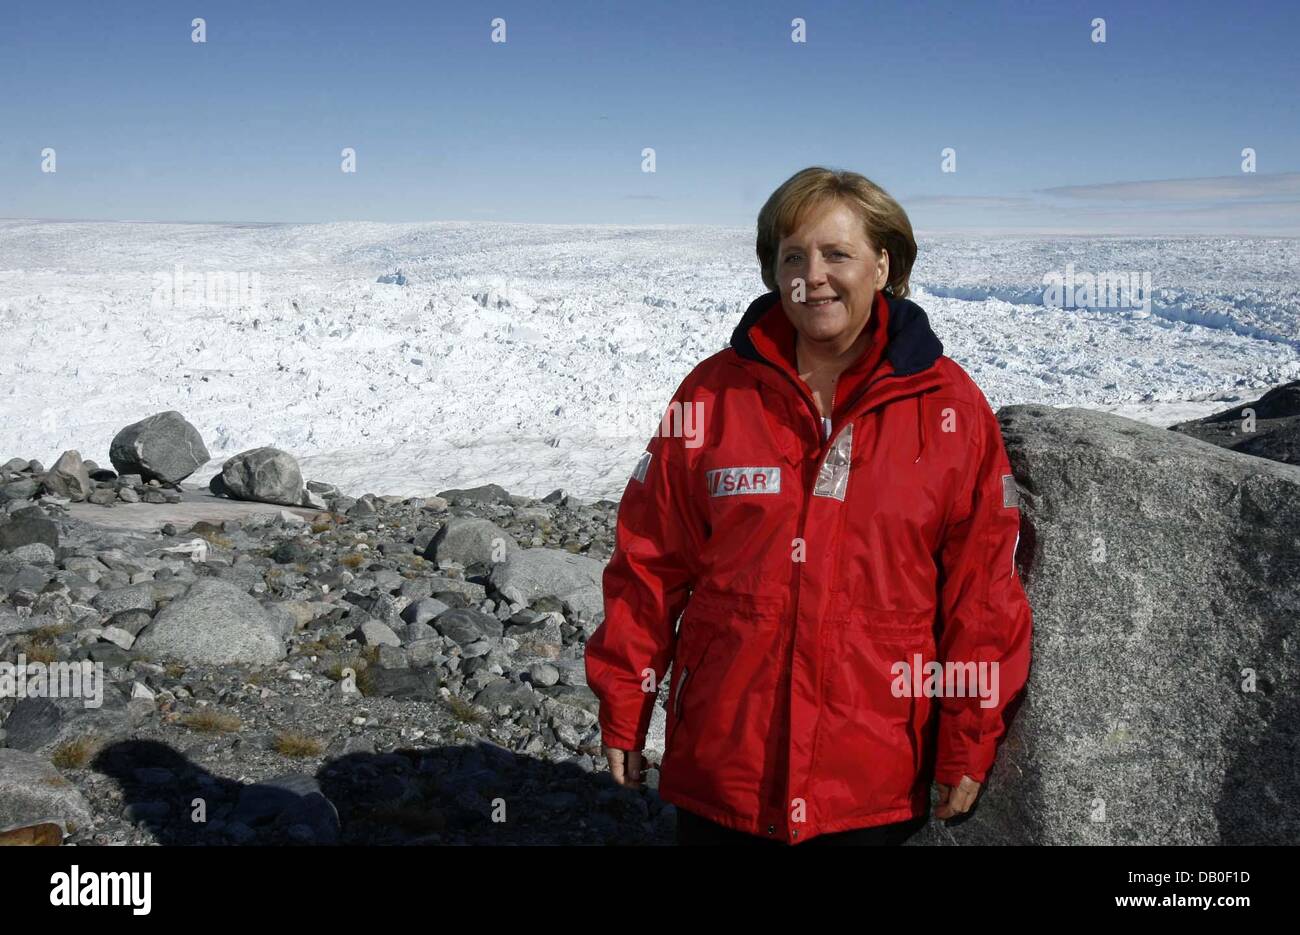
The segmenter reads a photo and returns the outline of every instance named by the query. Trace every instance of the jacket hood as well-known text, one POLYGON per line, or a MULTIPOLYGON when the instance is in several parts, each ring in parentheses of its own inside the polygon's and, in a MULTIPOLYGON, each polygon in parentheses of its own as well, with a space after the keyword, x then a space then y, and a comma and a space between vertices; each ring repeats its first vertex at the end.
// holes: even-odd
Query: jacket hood
MULTIPOLYGON (((907 299, 894 297, 882 292, 877 292, 877 309, 883 299, 886 308, 887 336, 885 355, 892 366, 894 375, 905 376, 928 369, 943 353, 942 342, 930 327, 927 316, 921 307, 907 299)), ((780 293, 772 290, 752 302, 733 332, 730 344, 742 358, 756 360, 767 359, 757 351, 751 332, 769 313, 781 315, 780 293)))

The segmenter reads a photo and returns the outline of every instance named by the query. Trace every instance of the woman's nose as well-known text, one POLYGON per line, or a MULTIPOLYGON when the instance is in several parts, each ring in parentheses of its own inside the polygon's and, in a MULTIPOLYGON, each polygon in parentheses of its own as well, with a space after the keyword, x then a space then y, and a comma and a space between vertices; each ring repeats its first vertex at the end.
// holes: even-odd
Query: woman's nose
POLYGON ((805 271, 805 280, 806 284, 810 289, 823 283, 825 279, 826 266, 820 258, 815 255, 809 258, 805 271))

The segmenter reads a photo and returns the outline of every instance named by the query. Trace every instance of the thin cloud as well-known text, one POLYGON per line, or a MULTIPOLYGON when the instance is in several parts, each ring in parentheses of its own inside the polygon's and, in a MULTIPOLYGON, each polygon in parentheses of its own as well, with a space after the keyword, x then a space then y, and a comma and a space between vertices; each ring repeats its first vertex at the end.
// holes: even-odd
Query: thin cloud
POLYGON ((924 196, 904 200, 905 208, 917 211, 912 221, 917 229, 932 233, 968 231, 1070 235, 1217 235, 1300 236, 1300 173, 1244 174, 1239 176, 1131 181, 1053 187, 1008 196, 924 196))
POLYGON ((1020 208, 1037 203, 1032 198, 1017 196, 972 196, 950 195, 932 195, 930 196, 921 196, 905 199, 908 205, 946 208, 950 207, 969 208, 1020 208))
POLYGON ((1238 201, 1262 199, 1300 199, 1300 173, 1263 174, 1243 173, 1235 176, 1118 182, 1086 185, 1061 186, 1038 190, 1043 195, 1091 201, 1133 201, 1175 203, 1204 203, 1216 201, 1238 201))

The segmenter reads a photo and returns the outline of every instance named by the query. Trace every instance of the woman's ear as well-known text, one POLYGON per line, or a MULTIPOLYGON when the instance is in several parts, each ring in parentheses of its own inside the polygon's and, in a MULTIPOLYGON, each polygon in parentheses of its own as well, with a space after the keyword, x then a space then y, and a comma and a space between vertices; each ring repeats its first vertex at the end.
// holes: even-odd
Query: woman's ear
POLYGON ((882 290, 888 282, 890 266, 888 252, 886 248, 881 248, 879 257, 877 262, 875 288, 878 290, 882 290))

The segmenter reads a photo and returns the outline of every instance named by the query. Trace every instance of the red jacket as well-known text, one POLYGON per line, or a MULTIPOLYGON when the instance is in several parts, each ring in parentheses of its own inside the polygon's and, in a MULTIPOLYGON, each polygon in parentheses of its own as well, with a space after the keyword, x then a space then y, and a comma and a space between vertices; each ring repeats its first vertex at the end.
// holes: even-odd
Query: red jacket
POLYGON ((1014 563, 1020 520, 1017 491, 997 421, 984 395, 961 366, 947 357, 918 305, 878 293, 869 325, 873 336, 863 356, 838 379, 828 440, 812 395, 794 365, 794 331, 773 292, 751 303, 726 349, 699 363, 681 384, 622 495, 613 555, 603 574, 605 619, 586 645, 587 682, 599 698, 603 743, 622 749, 641 750, 661 681, 672 662, 660 798, 732 828, 797 844, 824 833, 896 822, 927 814, 931 778, 955 787, 964 774, 983 783, 992 765, 1008 706, 1027 680, 1032 618, 1014 563), (954 665, 952 678, 934 677, 934 665, 954 665))

